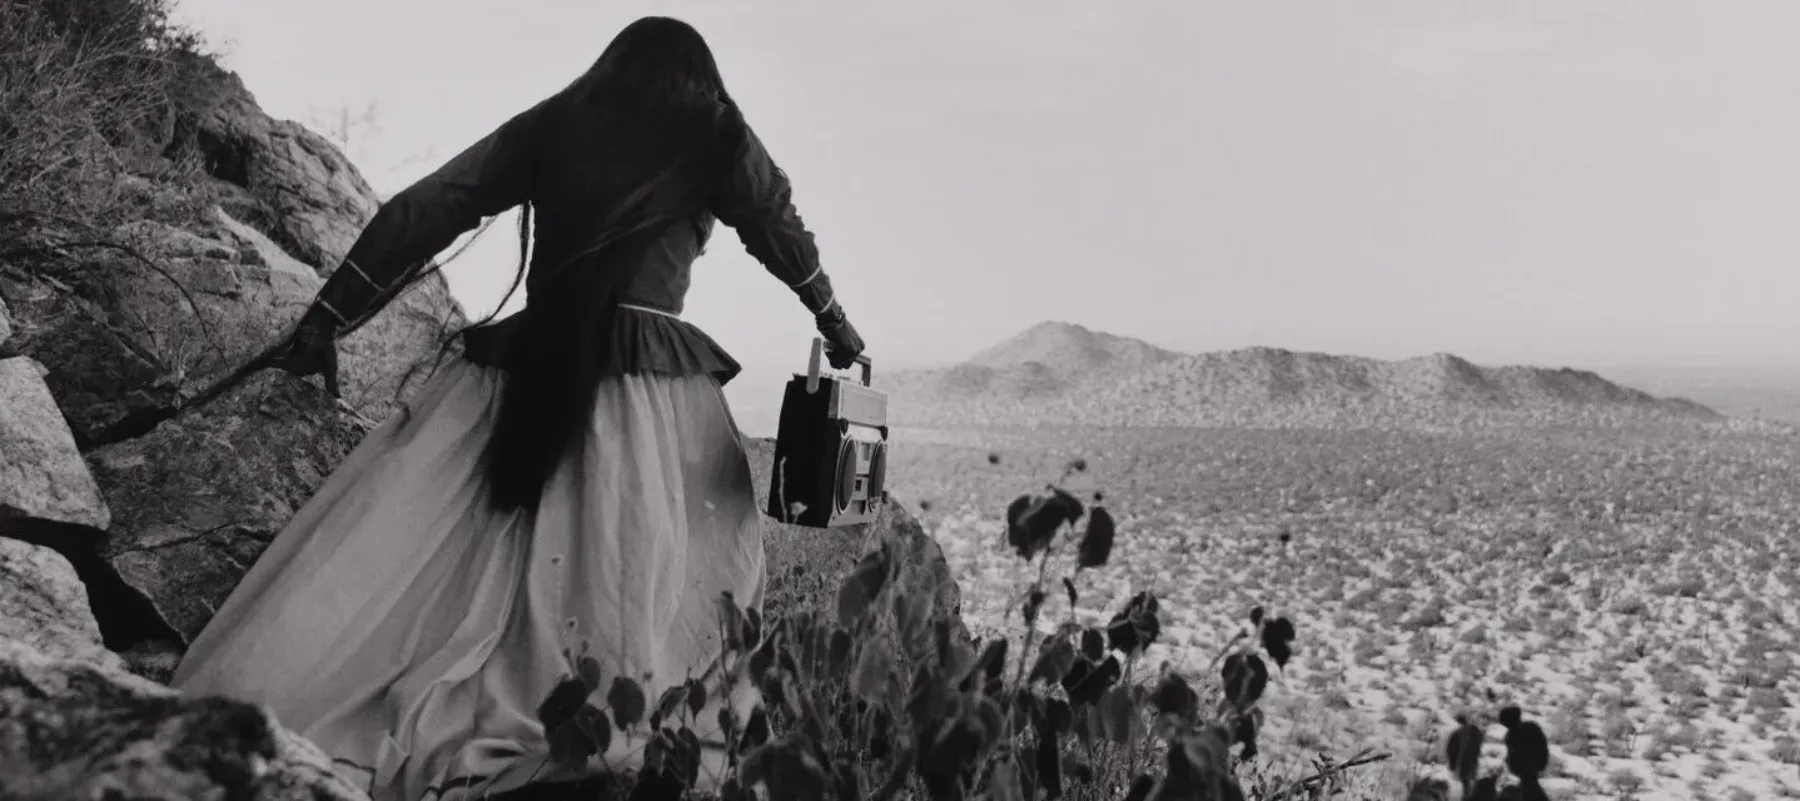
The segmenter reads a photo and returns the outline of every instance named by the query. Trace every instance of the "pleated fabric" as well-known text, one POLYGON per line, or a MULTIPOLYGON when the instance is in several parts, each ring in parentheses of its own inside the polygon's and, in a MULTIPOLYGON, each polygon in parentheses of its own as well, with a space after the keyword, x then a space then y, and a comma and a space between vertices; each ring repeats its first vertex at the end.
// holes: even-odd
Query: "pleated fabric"
MULTIPOLYGON (((498 406, 504 371, 458 359, 441 370, 403 411, 365 438, 269 546, 184 656, 172 683, 186 695, 220 694, 266 705, 283 725, 315 742, 378 801, 476 797, 525 784, 638 767, 644 739, 615 737, 612 748, 580 771, 552 771, 537 707, 572 669, 564 649, 596 656, 606 676, 644 679, 649 699, 703 671, 720 651, 719 594, 729 590, 744 607, 761 609, 764 581, 763 537, 747 456, 715 375, 646 373, 606 378, 585 443, 556 473, 536 515, 494 513, 484 502, 478 463, 498 406)), ((716 700, 700 713, 695 731, 706 741, 718 741, 716 700)), ((731 695, 741 721, 756 701, 754 690, 738 686, 731 695)), ((723 753, 709 748, 702 780, 723 770, 723 753)))

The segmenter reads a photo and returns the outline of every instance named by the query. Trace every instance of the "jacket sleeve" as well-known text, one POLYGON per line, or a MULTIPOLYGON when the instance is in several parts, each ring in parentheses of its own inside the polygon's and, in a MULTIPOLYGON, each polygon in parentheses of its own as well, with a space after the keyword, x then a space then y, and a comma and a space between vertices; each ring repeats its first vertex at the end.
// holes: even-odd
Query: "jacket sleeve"
POLYGON ((753 131, 747 131, 741 153, 713 198, 712 213, 734 230, 748 252, 777 278, 785 282, 815 317, 839 311, 829 277, 823 270, 813 235, 805 226, 791 200, 791 184, 753 131))
POLYGON ((360 325, 389 302, 428 261, 482 221, 527 201, 530 192, 533 154, 532 127, 541 106, 519 114, 433 172, 389 199, 371 220, 317 296, 307 316, 341 331, 360 325))

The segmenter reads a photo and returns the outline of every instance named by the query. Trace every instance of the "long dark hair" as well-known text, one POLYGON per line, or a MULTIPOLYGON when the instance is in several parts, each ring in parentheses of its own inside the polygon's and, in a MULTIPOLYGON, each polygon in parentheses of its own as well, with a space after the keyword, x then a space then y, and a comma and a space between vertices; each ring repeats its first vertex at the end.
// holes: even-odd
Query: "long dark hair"
POLYGON ((538 208, 538 244, 528 278, 523 256, 530 240, 531 205, 521 211, 521 266, 508 297, 524 282, 528 301, 506 341, 503 357, 507 372, 483 464, 490 502, 500 511, 533 511, 558 466, 586 441, 600 382, 601 357, 611 344, 619 303, 651 246, 673 225, 688 224, 705 213, 705 201, 746 139, 743 117, 725 89, 717 64, 703 37, 687 23, 664 17, 645 17, 624 28, 585 74, 545 103, 531 137, 536 148, 532 196, 538 208))

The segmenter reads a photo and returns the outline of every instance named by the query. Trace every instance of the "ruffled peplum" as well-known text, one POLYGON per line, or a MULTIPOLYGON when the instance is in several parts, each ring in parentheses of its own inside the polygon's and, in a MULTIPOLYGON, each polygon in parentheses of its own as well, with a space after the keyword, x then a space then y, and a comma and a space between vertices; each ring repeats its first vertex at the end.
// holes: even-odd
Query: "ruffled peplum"
MULTIPOLYGON (((693 324, 668 314, 626 306, 619 309, 612 333, 599 356, 601 375, 609 376, 651 373, 680 376, 710 374, 723 386, 741 371, 741 365, 713 339, 693 324)), ((517 323, 519 314, 495 322, 471 328, 463 333, 464 358, 476 364, 489 367, 504 367, 502 356, 506 339, 517 323)))

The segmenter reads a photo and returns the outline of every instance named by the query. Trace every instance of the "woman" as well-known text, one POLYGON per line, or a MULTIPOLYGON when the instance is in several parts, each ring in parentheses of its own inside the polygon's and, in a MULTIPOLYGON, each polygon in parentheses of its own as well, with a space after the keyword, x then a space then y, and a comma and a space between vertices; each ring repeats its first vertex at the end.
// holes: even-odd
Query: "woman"
MULTIPOLYGON (((764 570, 760 523, 746 455, 720 389, 740 368, 716 343, 679 317, 693 262, 719 219, 815 316, 835 367, 847 368, 863 347, 819 266, 817 250, 790 201, 790 186, 726 92, 710 50, 696 30, 676 20, 646 17, 623 30, 586 74, 561 92, 521 114, 382 207, 304 316, 279 365, 298 375, 323 374, 335 386, 335 342, 416 279, 422 263, 485 218, 520 204, 537 222, 522 313, 496 324, 491 317, 465 333, 463 357, 444 366, 399 415, 368 436, 268 548, 186 654, 173 682, 183 692, 229 695, 269 705, 283 724, 319 745, 381 801, 496 792, 555 777, 535 711, 567 669, 566 648, 588 648, 608 676, 645 677, 650 698, 703 668, 719 652, 717 598, 727 590, 746 607, 760 606, 764 570)), ((592 760, 590 771, 632 766, 626 743, 615 737, 613 750, 592 760)))

